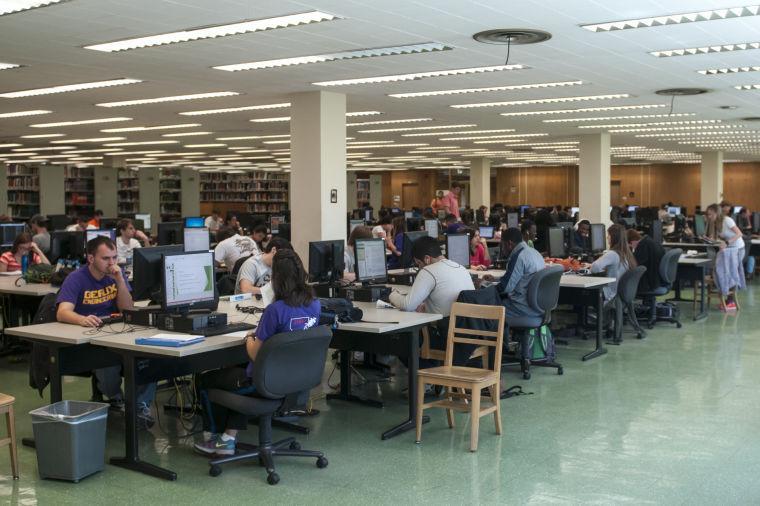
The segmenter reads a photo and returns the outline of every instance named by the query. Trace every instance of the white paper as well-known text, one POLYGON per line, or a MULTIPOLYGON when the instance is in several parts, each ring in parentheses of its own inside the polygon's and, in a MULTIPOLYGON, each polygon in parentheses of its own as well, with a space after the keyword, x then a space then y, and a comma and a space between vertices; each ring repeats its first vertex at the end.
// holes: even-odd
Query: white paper
POLYGON ((199 335, 182 334, 168 333, 162 333, 154 335, 143 339, 167 340, 169 341, 184 342, 204 337, 199 335))
POLYGON ((243 339, 250 331, 248 330, 241 330, 243 331, 238 331, 225 334, 223 335, 226 336, 243 339))
POLYGON ((270 305, 274 300, 274 292, 270 282, 265 284, 265 285, 261 287, 261 293, 264 306, 270 305))
POLYGON ((0 276, 19 276, 23 273, 20 271, 8 271, 4 272, 0 272, 0 276))
POLYGON ((379 309, 392 309, 395 307, 391 304, 378 299, 376 302, 376 307, 379 309))

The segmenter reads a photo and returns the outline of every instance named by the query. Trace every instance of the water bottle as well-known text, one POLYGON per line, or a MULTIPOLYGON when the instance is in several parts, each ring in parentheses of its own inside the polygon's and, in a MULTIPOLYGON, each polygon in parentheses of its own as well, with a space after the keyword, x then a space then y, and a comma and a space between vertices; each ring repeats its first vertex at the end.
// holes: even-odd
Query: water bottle
POLYGON ((29 255, 23 255, 21 261, 21 265, 22 275, 25 275, 27 272, 29 264, 29 255))

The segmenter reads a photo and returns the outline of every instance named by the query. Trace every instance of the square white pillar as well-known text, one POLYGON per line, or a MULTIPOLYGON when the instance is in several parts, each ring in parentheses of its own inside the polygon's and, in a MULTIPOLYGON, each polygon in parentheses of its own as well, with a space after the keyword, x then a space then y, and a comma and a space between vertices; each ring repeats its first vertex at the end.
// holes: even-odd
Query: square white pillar
POLYGON ((295 94, 291 98, 291 120, 290 124, 291 138, 291 236, 294 247, 304 264, 308 264, 308 245, 310 241, 346 239, 347 218, 346 197, 346 97, 342 94, 320 91, 295 94))
POLYGON ((601 223, 610 226, 610 188, 611 180, 610 157, 610 134, 605 132, 600 134, 584 135, 580 136, 579 190, 580 219, 587 219, 592 223, 601 223))
POLYGON ((469 201, 472 209, 476 209, 482 205, 490 208, 490 202, 491 188, 490 190, 491 179, 490 175, 491 169, 491 161, 487 158, 476 158, 471 160, 470 167, 470 195, 469 201))
POLYGON ((191 168, 180 168, 181 184, 181 208, 183 216, 200 216, 200 176, 198 172, 191 168))
POLYGON ((718 151, 714 152, 702 152, 700 193, 700 204, 703 212, 711 204, 720 202, 723 198, 723 152, 718 151))

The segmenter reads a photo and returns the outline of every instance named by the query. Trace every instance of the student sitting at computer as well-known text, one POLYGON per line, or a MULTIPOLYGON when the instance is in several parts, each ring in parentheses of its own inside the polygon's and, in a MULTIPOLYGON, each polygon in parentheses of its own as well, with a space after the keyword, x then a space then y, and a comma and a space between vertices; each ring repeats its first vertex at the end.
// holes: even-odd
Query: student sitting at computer
POLYGON ((444 220, 444 223, 446 227, 445 232, 447 234, 454 234, 461 233, 462 230, 468 227, 463 223, 458 221, 458 217, 453 214, 447 214, 444 220))
POLYGON ((486 270, 491 265, 491 261, 489 257, 485 239, 480 236, 479 229, 476 228, 465 231, 470 234, 470 265, 472 269, 481 270, 486 270))
POLYGON ((219 209, 213 209, 210 216, 207 217, 204 222, 204 226, 211 232, 216 232, 224 225, 224 221, 220 214, 219 209))
POLYGON ((234 214, 230 214, 227 218, 225 225, 226 227, 231 229, 237 234, 241 234, 242 232, 237 216, 234 214))
POLYGON ((80 215, 75 217, 75 222, 67 226, 65 230, 68 231, 84 231, 90 229, 97 229, 98 227, 94 225, 89 223, 85 216, 80 215))
POLYGON ((121 219, 117 225, 117 236, 116 240, 117 252, 117 260, 120 265, 127 263, 133 254, 133 250, 142 246, 146 247, 150 246, 150 239, 141 231, 136 230, 134 223, 131 219, 121 219))
MULTIPOLYGON (((194 445, 195 450, 205 455, 233 455, 235 451, 237 431, 247 429, 247 416, 210 402, 206 394, 209 389, 218 389, 234 391, 238 393, 252 393, 254 389, 252 379, 256 357, 264 341, 275 334, 312 328, 319 323, 321 308, 319 300, 314 297, 311 289, 307 283, 307 275, 299 257, 292 249, 280 248, 271 258, 271 284, 274 294, 274 301, 266 307, 255 331, 246 335, 245 344, 250 362, 245 366, 232 367, 203 373, 198 379, 199 396, 203 407, 203 441, 194 445)), ((283 239, 274 238, 273 242, 283 239)))
POLYGON ((96 229, 100 229, 100 222, 103 217, 103 211, 99 210, 95 210, 93 217, 87 222, 88 228, 91 226, 96 229))
POLYGON ((265 247, 262 254, 249 257, 241 266, 237 276, 235 290, 235 294, 244 293, 261 294, 261 288, 270 281, 272 261, 277 251, 288 250, 292 250, 293 248, 290 242, 280 237, 274 237, 265 247))
MULTIPOLYGON (((134 307, 129 284, 117 263, 117 247, 109 237, 99 236, 88 242, 86 248, 87 264, 66 277, 57 296, 57 310, 56 317, 59 322, 88 327, 99 327, 102 323, 101 318, 134 307)), ((114 407, 123 407, 123 397, 121 389, 121 366, 118 365, 95 370, 98 388, 109 400, 114 407)), ((149 408, 155 393, 155 383, 139 386, 137 395, 138 409, 138 422, 141 427, 151 427, 154 421, 149 408)))
POLYGON ((730 290, 737 289, 744 289, 746 286, 742 263, 745 245, 741 233, 734 220, 722 213, 717 204, 711 204, 706 210, 705 214, 707 223, 707 237, 713 240, 719 240, 720 248, 716 257, 714 272, 715 283, 725 299, 725 306, 722 302, 719 308, 723 311, 730 311, 738 309, 730 290))
POLYGON ((530 248, 534 248, 534 241, 536 237, 536 225, 529 219, 525 219, 521 224, 520 229, 523 239, 523 240, 530 248))
POLYGON ((752 221, 752 215, 749 209, 744 206, 737 215, 735 220, 737 225, 744 235, 751 235, 753 230, 752 221))
POLYGON ((263 223, 259 223, 253 227, 250 236, 253 240, 256 248, 254 255, 260 254, 263 248, 263 243, 266 238, 269 231, 267 225, 263 223))
POLYGON ((214 255, 215 263, 219 266, 223 265, 227 268, 228 272, 232 273, 236 262, 241 258, 253 255, 258 254, 260 250, 252 238, 241 235, 234 230, 228 227, 223 227, 218 231, 217 236, 218 243, 214 251, 214 255))
POLYGON ((437 216, 438 210, 443 209, 445 205, 443 201, 444 192, 442 190, 438 190, 430 204, 430 207, 433 213, 437 216))
MULTIPOLYGON (((392 234, 394 246, 396 251, 403 253, 404 239, 404 235, 407 231, 407 227, 406 218, 403 216, 398 216, 392 219, 392 234)), ((396 269, 401 267, 400 255, 391 255, 388 259, 388 269, 396 269)))
POLYGON ((344 253, 344 263, 345 267, 344 274, 344 279, 352 281, 355 280, 355 251, 356 241, 362 239, 368 239, 372 238, 372 229, 367 226, 356 226, 350 233, 344 253))
POLYGON ((48 226, 47 219, 45 216, 37 214, 30 219, 29 224, 33 234, 32 237, 33 242, 38 246, 43 253, 47 254, 50 250, 50 245, 51 237, 47 227, 48 226))
POLYGON ((603 291, 605 302, 609 302, 616 296, 617 288, 617 282, 627 270, 635 268, 637 264, 636 260, 628 244, 626 231, 624 226, 620 225, 611 225, 607 231, 607 241, 610 248, 603 255, 591 264, 590 269, 592 273, 597 273, 606 272, 606 276, 616 278, 615 282, 604 286, 603 291))
POLYGON ((626 233, 630 248, 633 252, 637 265, 641 265, 647 268, 639 283, 638 292, 651 292, 663 284, 659 274, 659 269, 660 263, 665 252, 663 247, 648 236, 642 236, 636 229, 628 229, 626 233))
POLYGON ((22 270, 23 257, 27 256, 29 266, 36 264, 51 264, 47 258, 36 243, 32 241, 32 237, 28 232, 23 232, 17 236, 14 240, 11 250, 3 253, 0 257, 0 272, 14 272, 22 270))
POLYGON ((386 247, 394 256, 401 256, 401 251, 396 248, 393 235, 393 227, 391 215, 385 214, 379 220, 376 226, 372 230, 372 234, 373 238, 380 238, 384 239, 386 243, 386 247))
POLYGON ((590 222, 587 220, 582 220, 577 224, 577 229, 574 233, 574 238, 573 247, 585 252, 591 251, 590 222))

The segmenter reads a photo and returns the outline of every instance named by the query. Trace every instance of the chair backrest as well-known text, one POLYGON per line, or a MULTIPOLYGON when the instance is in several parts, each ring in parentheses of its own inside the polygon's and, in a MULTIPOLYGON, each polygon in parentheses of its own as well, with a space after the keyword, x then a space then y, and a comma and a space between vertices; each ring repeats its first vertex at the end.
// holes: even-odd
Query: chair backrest
POLYGON ((618 282, 617 291, 617 295, 623 303, 628 304, 635 300, 640 280, 646 271, 646 266, 640 265, 632 269, 630 269, 622 275, 618 282))
POLYGON ((559 297, 560 283, 564 270, 562 266, 556 265, 552 265, 538 271, 532 275, 527 288, 527 300, 530 308, 538 313, 544 313, 544 324, 547 324, 550 320, 551 311, 557 306, 559 297))
POLYGON ((675 248, 667 251, 661 260, 659 267, 659 274, 662 281, 665 284, 669 287, 674 283, 677 274, 678 262, 683 252, 680 248, 675 248))
POLYGON ((328 348, 332 338, 332 332, 328 326, 318 326, 305 330, 279 333, 264 341, 257 355, 252 379, 258 395, 273 399, 280 399, 292 394, 311 389, 320 384, 322 380, 328 348))
POLYGON ((244 262, 249 259, 251 255, 247 255, 238 259, 235 263, 231 272, 232 277, 233 276, 237 276, 238 273, 244 262))
POLYGON ((57 293, 51 293, 45 295, 42 299, 34 316, 31 324, 36 324, 51 323, 56 321, 57 303, 56 305, 57 293))
POLYGON ((494 372, 500 371, 505 319, 505 308, 501 305, 485 305, 456 302, 452 304, 448 331, 445 363, 448 367, 453 365, 454 347, 456 343, 465 344, 472 344, 478 346, 494 346, 495 357, 492 365, 494 372), (477 319, 497 321, 495 330, 474 329, 459 327, 457 322, 466 319, 477 319))

